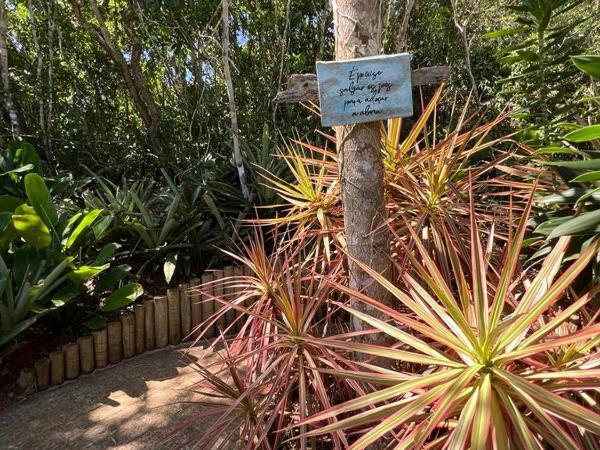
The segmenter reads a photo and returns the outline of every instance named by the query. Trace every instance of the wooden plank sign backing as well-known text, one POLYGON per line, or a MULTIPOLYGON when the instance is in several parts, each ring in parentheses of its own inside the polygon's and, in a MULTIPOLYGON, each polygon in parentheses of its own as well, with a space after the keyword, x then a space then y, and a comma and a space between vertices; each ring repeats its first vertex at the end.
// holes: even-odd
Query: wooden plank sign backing
POLYGON ((410 56, 407 52, 401 54, 376 56, 342 61, 317 62, 317 73, 321 111, 321 121, 323 126, 343 125, 375 121, 397 117, 407 117, 413 115, 410 61, 410 56))

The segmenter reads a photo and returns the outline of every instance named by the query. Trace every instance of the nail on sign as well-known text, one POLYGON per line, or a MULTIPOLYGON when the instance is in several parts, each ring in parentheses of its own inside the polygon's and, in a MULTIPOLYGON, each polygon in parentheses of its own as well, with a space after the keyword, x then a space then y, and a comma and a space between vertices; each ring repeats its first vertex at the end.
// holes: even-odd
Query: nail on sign
POLYGON ((407 117, 413 115, 410 56, 407 52, 402 54, 375 56, 344 61, 317 62, 317 72, 321 110, 321 121, 323 126, 341 125, 368 122, 397 117, 407 117))

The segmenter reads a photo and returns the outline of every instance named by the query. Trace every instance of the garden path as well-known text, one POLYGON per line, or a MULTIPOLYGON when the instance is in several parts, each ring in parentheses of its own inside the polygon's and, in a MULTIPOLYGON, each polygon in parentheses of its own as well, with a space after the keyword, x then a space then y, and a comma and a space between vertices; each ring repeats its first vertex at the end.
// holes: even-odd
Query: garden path
MULTIPOLYGON (((75 380, 36 394, 20 403, 8 408, 0 414, 0 449, 128 449, 155 449, 170 448, 182 444, 195 430, 200 431, 209 424, 207 419, 195 422, 194 427, 165 442, 164 438, 186 419, 203 408, 195 403, 202 397, 187 389, 200 378, 189 363, 194 360, 202 359, 203 363, 216 358, 216 354, 202 347, 187 348, 187 344, 183 347, 172 347, 143 354, 115 365, 82 376, 75 380)), ((235 449, 237 445, 233 444, 224 448, 235 449)))

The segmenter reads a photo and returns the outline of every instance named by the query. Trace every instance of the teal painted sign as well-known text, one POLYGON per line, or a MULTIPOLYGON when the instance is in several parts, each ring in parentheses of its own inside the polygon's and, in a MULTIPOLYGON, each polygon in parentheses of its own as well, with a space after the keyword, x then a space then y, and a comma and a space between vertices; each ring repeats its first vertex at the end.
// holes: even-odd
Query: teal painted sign
POLYGON ((407 117, 413 115, 410 56, 407 52, 402 54, 375 56, 344 61, 317 62, 317 72, 321 112, 321 121, 323 126, 343 125, 368 122, 398 117, 407 117))

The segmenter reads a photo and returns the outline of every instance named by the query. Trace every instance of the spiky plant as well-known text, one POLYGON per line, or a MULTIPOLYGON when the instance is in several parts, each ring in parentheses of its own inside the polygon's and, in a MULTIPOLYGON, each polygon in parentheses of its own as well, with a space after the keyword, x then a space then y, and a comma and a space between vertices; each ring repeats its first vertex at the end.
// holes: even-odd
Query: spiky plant
MULTIPOLYGON (((246 426, 244 430, 249 449, 268 448, 279 448, 284 440, 293 436, 285 429, 291 424, 308 417, 311 413, 331 406, 338 398, 347 398, 346 392, 364 392, 359 384, 351 380, 338 382, 330 376, 321 374, 316 368, 356 370, 357 366, 342 352, 336 352, 310 342, 330 334, 335 324, 333 317, 332 288, 324 279, 340 281, 342 277, 340 261, 332 261, 332 267, 327 274, 319 277, 316 267, 319 262, 298 253, 293 257, 284 250, 276 251, 272 256, 267 256, 262 238, 259 234, 247 244, 242 252, 229 254, 250 269, 250 275, 236 276, 225 280, 226 294, 220 297, 210 296, 210 288, 204 289, 206 298, 222 303, 223 307, 200 326, 200 332, 220 322, 219 318, 233 309, 239 312, 237 334, 227 346, 227 356, 223 361, 226 365, 217 371, 204 367, 199 371, 204 384, 210 384, 237 407, 220 412, 224 415, 219 420, 225 423, 242 414, 245 418, 243 423, 255 423, 256 427, 246 426), (224 376, 232 376, 231 370, 244 372, 244 382, 236 382, 227 389, 219 380, 224 376), (253 409, 248 408, 247 398, 261 399, 253 402, 253 409)), ((348 444, 343 433, 332 433, 331 443, 335 449, 345 449, 348 444)), ((211 344, 218 349, 224 343, 226 330, 222 330, 223 334, 211 344)), ((300 449, 307 449, 310 443, 306 437, 300 436, 300 449)))
POLYGON ((326 372, 344 379, 354 379, 386 386, 352 400, 331 407, 301 422, 301 426, 314 425, 336 417, 340 420, 306 432, 303 436, 316 436, 346 430, 362 430, 362 434, 348 449, 364 449, 387 436, 395 449, 441 448, 446 449, 581 449, 580 442, 572 433, 572 427, 589 433, 596 440, 600 435, 600 413, 571 394, 600 390, 598 340, 600 325, 596 324, 558 334, 560 327, 596 295, 597 288, 580 296, 563 311, 553 313, 553 309, 563 297, 568 287, 588 264, 597 251, 599 243, 591 244, 559 275, 569 238, 561 238, 537 273, 529 280, 526 273, 518 273, 519 258, 530 208, 529 203, 516 231, 509 240, 502 266, 491 268, 485 258, 474 213, 471 207, 471 246, 468 275, 459 264, 453 265, 453 284, 448 283, 413 228, 407 225, 416 248, 416 255, 404 248, 419 276, 404 273, 405 289, 401 289, 364 265, 364 269, 395 296, 411 313, 401 313, 359 293, 335 283, 338 288, 367 303, 389 317, 390 321, 382 321, 344 305, 340 305, 356 317, 371 325, 375 332, 382 332, 397 340, 397 346, 390 348, 350 341, 333 337, 319 340, 320 345, 333 349, 354 351, 397 361, 402 368, 410 363, 414 373, 390 372, 384 375, 367 371, 331 370, 326 372), (571 344, 593 345, 577 358, 565 362, 549 357, 552 352, 571 344), (497 278, 498 282, 493 284, 488 281, 497 278), (499 276, 488 276, 496 271, 499 276))

